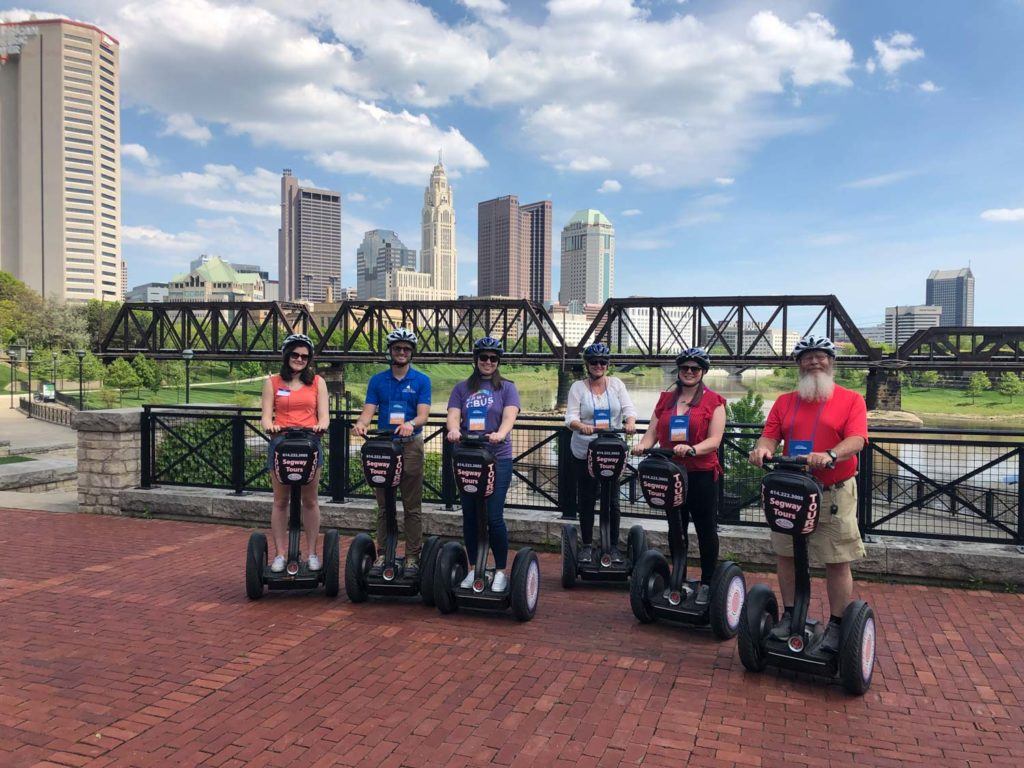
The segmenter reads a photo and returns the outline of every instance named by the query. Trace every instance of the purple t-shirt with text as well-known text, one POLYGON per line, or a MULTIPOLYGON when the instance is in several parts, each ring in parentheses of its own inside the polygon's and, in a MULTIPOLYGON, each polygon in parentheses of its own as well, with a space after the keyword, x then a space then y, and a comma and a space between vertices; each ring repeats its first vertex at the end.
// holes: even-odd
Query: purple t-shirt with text
MULTIPOLYGON (((459 382, 452 391, 447 407, 461 409, 461 431, 469 432, 469 421, 470 409, 486 408, 485 416, 484 431, 488 433, 497 431, 501 425, 503 408, 510 406, 521 407, 517 389, 512 382, 505 380, 500 390, 493 392, 488 382, 483 382, 477 392, 471 392, 467 381, 459 382)), ((511 437, 507 437, 503 443, 492 445, 491 449, 496 459, 511 458, 512 454, 511 437)))

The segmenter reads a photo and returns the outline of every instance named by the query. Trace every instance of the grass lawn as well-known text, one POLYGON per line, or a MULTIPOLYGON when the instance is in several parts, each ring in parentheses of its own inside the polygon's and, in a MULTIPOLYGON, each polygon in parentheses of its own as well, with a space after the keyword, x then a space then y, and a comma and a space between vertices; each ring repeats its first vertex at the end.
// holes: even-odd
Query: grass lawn
POLYGON ((12 456, 0 457, 0 465, 20 463, 34 460, 31 458, 26 456, 16 455, 10 455, 12 456))
POLYGON ((902 402, 904 409, 917 413, 1024 418, 1024 398, 1018 397, 1012 400, 994 391, 987 391, 973 399, 962 390, 935 388, 923 388, 904 385, 902 392, 902 402))

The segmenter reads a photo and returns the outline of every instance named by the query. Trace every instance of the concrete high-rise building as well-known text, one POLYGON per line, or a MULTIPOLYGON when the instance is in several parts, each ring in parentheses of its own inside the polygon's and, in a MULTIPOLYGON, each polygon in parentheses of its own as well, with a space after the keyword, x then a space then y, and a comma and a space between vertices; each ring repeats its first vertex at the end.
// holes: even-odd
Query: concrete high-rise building
POLYGON ((552 233, 552 204, 550 199, 520 207, 521 224, 523 228, 522 243, 527 252, 529 267, 529 299, 539 304, 548 305, 551 299, 552 251, 551 237, 552 233))
POLYGON ((73 302, 122 299, 120 231, 121 201, 119 106, 119 42, 93 25, 61 19, 0 23, 0 267, 42 294, 73 302))
POLYGON ((561 231, 561 269, 559 302, 563 304, 578 301, 588 304, 602 304, 613 294, 614 287, 615 233, 613 225, 601 212, 593 209, 585 209, 576 212, 561 231))
POLYGON ((520 206, 516 195, 510 195, 478 203, 478 295, 531 299, 539 303, 547 303, 550 299, 551 265, 551 202, 547 201, 520 206))
MULTIPOLYGON (((377 229, 365 232, 363 241, 357 250, 357 298, 362 299, 398 299, 397 285, 407 285, 409 280, 416 282, 416 290, 423 290, 422 278, 413 278, 406 275, 400 280, 390 277, 393 272, 400 270, 416 275, 416 256, 416 250, 407 249, 394 231, 377 229)), ((430 276, 427 274, 426 287, 430 288, 430 276)))
POLYGON ((442 300, 449 300, 457 298, 457 266, 456 221, 452 191, 439 155, 424 194, 424 203, 422 211, 421 246, 421 269, 431 276, 431 285, 434 292, 431 298, 442 300))
POLYGON ((941 325, 942 307, 927 305, 902 305, 893 307, 887 307, 885 311, 885 342, 897 346, 901 345, 911 337, 916 331, 941 325))
POLYGON ((279 235, 278 281, 281 302, 301 300, 320 302, 326 301, 328 286, 340 287, 341 261, 341 208, 340 193, 328 190, 300 187, 289 169, 284 169, 281 183, 281 224, 279 235))
POLYGON ((926 281, 926 304, 942 308, 941 326, 974 326, 974 277, 969 267, 955 270, 933 270, 926 281))

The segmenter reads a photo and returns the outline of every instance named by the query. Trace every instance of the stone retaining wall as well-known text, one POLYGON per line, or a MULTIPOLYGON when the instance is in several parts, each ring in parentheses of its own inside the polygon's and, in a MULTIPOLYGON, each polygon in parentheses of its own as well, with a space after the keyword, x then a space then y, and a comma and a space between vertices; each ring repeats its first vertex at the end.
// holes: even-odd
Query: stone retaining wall
POLYGON ((124 489, 137 487, 140 483, 140 420, 141 408, 75 412, 72 426, 78 431, 77 459, 78 463, 78 500, 81 511, 102 514, 121 514, 120 495, 124 489))

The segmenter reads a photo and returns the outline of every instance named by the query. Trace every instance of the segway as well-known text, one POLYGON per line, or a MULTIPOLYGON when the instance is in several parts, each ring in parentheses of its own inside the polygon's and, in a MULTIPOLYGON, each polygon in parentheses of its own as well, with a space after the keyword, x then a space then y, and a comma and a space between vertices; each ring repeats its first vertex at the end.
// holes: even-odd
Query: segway
POLYGON ((745 597, 745 583, 743 571, 732 561, 719 561, 711 579, 709 603, 700 606, 695 601, 701 583, 686 578, 688 536, 683 527, 681 512, 686 500, 688 484, 686 469, 672 460, 672 450, 654 448, 647 451, 637 470, 642 493, 650 507, 665 512, 668 522, 672 556, 671 568, 665 557, 657 550, 649 550, 639 558, 631 584, 630 601, 634 615, 642 623, 650 623, 658 619, 694 626, 709 627, 716 638, 726 640, 735 636, 740 627, 745 597))
POLYGON ((633 525, 628 533, 626 557, 616 564, 611 550, 619 543, 611 540, 611 511, 614 494, 618 493, 619 481, 626 464, 628 448, 624 440, 619 436, 624 430, 602 430, 596 432, 597 437, 587 445, 587 466, 589 475, 598 480, 600 489, 599 518, 600 545, 592 555, 590 562, 580 562, 579 553, 580 545, 577 525, 563 524, 561 542, 562 564, 562 587, 571 589, 578 580, 609 581, 628 581, 635 565, 640 556, 648 550, 647 534, 641 525, 633 525))
POLYGON ((377 555, 373 538, 365 533, 358 534, 349 546, 345 569, 345 587, 348 598, 353 603, 365 602, 369 595, 398 596, 413 596, 420 593, 422 602, 430 607, 434 605, 433 588, 434 560, 436 556, 438 540, 434 535, 424 540, 418 574, 408 574, 405 570, 406 557, 397 557, 397 541, 398 533, 396 491, 401 482, 403 466, 402 444, 392 430, 371 430, 361 450, 362 467, 368 484, 371 488, 383 488, 385 498, 384 508, 386 537, 384 545, 384 565, 378 568, 373 567, 377 555))
POLYGON ((807 618, 811 592, 806 538, 815 531, 819 519, 822 491, 820 483, 807 471, 806 456, 765 459, 764 465, 773 468, 762 480, 761 498, 765 516, 772 531, 793 536, 796 583, 791 636, 780 640, 770 633, 778 619, 778 604, 771 587, 758 583, 748 592, 744 619, 740 626, 738 644, 740 658, 745 668, 754 672, 762 672, 769 663, 779 667, 840 679, 847 692, 859 695, 866 692, 872 681, 875 658, 876 629, 873 611, 866 602, 858 600, 849 603, 842 617, 839 653, 821 648, 824 634, 824 624, 807 618))
POLYGON ((453 541, 443 544, 437 557, 434 586, 435 602, 442 614, 450 614, 460 607, 495 612, 503 612, 510 609, 518 621, 529 621, 534 617, 539 599, 540 582, 539 559, 530 547, 519 548, 514 558, 508 588, 500 593, 491 589, 495 570, 486 568, 489 551, 488 522, 486 510, 487 500, 495 491, 496 463, 484 435, 465 434, 453 449, 452 468, 457 485, 462 493, 474 495, 477 503, 476 525, 478 540, 475 579, 469 588, 459 586, 468 572, 468 557, 462 545, 453 541))
POLYGON ((301 522, 301 488, 312 481, 317 466, 318 445, 310 430, 302 428, 287 428, 274 454, 274 471, 281 482, 290 485, 287 564, 283 572, 273 572, 268 564, 266 535, 255 531, 249 539, 246 563, 246 592, 249 599, 256 600, 264 595, 264 585, 270 590, 316 589, 323 583, 326 597, 337 597, 339 590, 340 547, 338 530, 332 529, 326 531, 323 544, 323 556, 320 571, 310 571, 307 563, 301 561, 300 544, 301 522))

